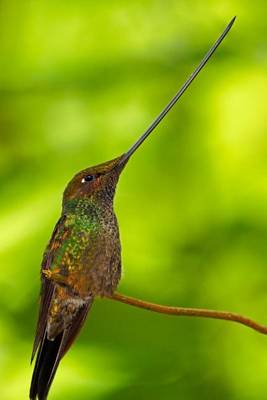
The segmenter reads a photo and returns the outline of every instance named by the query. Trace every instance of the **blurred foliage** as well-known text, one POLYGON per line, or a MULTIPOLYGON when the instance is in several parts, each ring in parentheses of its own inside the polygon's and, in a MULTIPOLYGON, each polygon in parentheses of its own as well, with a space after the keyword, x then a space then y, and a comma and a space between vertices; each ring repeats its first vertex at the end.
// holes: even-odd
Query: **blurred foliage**
MULTIPOLYGON (((129 164, 120 181, 115 204, 120 224, 123 250, 124 277, 119 288, 123 293, 167 304, 227 309, 246 314, 266 323, 267 293, 266 262, 267 256, 267 155, 266 114, 267 92, 266 4, 263 0, 189 1, 160 0, 124 1, 2 0, 0 4, 0 200, 0 307, 0 396, 2 400, 26 400, 32 369, 29 364, 38 305, 39 268, 43 250, 59 215, 62 190, 72 175, 82 168, 113 158, 126 150, 168 101, 233 15, 237 14, 237 21, 229 36, 184 97, 129 164)), ((243 327, 224 322, 170 317, 150 313, 106 300, 97 300, 78 341, 61 363, 50 396, 51 400, 69 399, 114 400, 208 399, 265 400, 267 391, 267 339, 243 327)))

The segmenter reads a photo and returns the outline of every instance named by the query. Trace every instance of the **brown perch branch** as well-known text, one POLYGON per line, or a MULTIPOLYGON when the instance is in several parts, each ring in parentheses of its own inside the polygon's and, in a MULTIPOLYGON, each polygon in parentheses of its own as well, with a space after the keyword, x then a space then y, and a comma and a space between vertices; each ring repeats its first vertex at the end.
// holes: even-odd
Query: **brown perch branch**
POLYGON ((149 310, 154 312, 171 315, 192 317, 196 317, 225 320, 238 323, 248 327, 258 332, 263 334, 267 334, 267 326, 262 325, 251 319, 245 316, 230 312, 226 311, 219 311, 207 309, 191 308, 180 307, 166 306, 148 302, 117 293, 112 294, 114 295, 107 297, 113 300, 137 307, 149 310))

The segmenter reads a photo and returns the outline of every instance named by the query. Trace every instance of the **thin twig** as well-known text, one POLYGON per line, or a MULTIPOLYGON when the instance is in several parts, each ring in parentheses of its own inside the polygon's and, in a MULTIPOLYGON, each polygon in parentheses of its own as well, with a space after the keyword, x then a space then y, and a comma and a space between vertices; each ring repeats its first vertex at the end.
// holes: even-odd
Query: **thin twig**
POLYGON ((241 324, 258 332, 263 334, 267 334, 267 326, 262 325, 251 319, 245 316, 230 312, 226 311, 219 311, 207 309, 190 308, 180 307, 166 306, 148 302, 118 293, 114 293, 111 297, 107 297, 113 300, 137 307, 149 310, 154 312, 178 316, 197 317, 205 318, 218 319, 234 322, 241 324))

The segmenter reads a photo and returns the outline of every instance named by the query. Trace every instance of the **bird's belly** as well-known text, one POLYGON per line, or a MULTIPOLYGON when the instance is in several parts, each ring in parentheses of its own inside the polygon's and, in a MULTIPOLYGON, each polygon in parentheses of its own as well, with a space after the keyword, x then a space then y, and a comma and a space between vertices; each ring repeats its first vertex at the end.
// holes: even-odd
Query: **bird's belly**
POLYGON ((104 251, 98 254, 93 257, 84 257, 81 263, 81 259, 77 260, 73 260, 73 262, 68 265, 63 265, 58 269, 55 268, 51 278, 55 280, 59 284, 66 286, 76 295, 82 298, 86 299, 93 296, 101 296, 110 295, 113 293, 117 286, 121 276, 121 267, 120 254, 110 256, 104 251))
POLYGON ((96 233, 86 233, 78 231, 73 233, 69 240, 54 259, 51 268, 54 277, 58 274, 57 282, 67 286, 74 293, 85 299, 92 296, 100 296, 111 295, 116 288, 121 276, 121 249, 118 230, 114 229, 110 230, 107 227, 96 233), (56 275, 54 271, 59 271, 56 275))

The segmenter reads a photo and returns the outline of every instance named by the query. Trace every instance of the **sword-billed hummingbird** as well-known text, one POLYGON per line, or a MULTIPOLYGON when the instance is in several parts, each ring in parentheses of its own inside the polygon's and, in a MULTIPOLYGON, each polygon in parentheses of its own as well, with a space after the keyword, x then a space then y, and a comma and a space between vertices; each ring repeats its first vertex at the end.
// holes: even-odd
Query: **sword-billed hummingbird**
POLYGON ((134 144, 127 152, 112 160, 96 166, 85 169, 74 176, 64 191, 61 217, 57 223, 44 254, 41 266, 41 296, 39 316, 33 348, 32 360, 38 350, 30 391, 30 399, 45 400, 54 377, 59 363, 77 336, 83 325, 95 297, 100 296, 111 296, 117 287, 121 274, 121 249, 118 225, 113 208, 113 200, 118 179, 123 169, 133 154, 164 117, 186 90, 223 40, 233 25, 235 18, 233 18, 227 27, 177 93, 139 139, 134 144))

